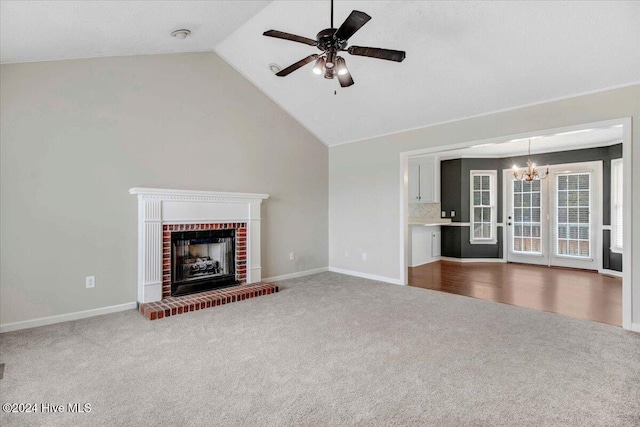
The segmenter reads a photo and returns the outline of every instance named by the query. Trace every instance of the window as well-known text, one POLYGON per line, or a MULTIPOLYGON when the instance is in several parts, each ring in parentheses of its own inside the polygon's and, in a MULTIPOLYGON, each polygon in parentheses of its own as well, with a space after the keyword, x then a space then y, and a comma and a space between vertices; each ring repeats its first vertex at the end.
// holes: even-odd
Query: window
POLYGON ((542 255, 542 224, 541 220, 542 214, 541 181, 537 179, 529 182, 517 180, 513 180, 513 188, 512 207, 513 211, 512 248, 513 252, 523 254, 533 254, 542 255))
POLYGON ((615 159, 611 161, 611 246, 611 251, 621 253, 623 249, 623 164, 622 159, 615 159))
POLYGON ((591 173, 565 173, 556 175, 557 193, 557 228, 556 255, 583 258, 591 258, 591 192, 592 188, 591 181, 591 173))
POLYGON ((496 171, 488 171, 472 170, 470 173, 471 183, 470 181, 471 215, 471 236, 470 243, 478 243, 493 244, 497 243, 496 234, 496 171))

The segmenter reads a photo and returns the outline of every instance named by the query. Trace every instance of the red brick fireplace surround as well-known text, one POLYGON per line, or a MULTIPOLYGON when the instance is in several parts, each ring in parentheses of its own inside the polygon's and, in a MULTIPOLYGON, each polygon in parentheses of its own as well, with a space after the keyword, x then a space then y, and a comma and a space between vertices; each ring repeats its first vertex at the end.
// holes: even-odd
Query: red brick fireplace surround
POLYGON ((246 239, 247 232, 246 223, 203 223, 199 224, 183 224, 163 225, 163 266, 162 299, 169 297, 171 293, 171 232, 223 229, 236 229, 235 256, 235 265, 236 279, 241 283, 246 282, 246 260, 247 256, 246 239))

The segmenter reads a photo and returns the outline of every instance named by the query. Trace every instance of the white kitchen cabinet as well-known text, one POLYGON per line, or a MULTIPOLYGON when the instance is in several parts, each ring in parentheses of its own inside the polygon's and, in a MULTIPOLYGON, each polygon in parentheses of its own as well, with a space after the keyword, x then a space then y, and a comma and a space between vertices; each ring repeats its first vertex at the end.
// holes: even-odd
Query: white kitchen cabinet
POLYGON ((409 266, 414 267, 438 260, 441 254, 440 245, 441 237, 440 226, 436 225, 427 226, 417 225, 410 226, 410 243, 409 266))
POLYGON ((441 234, 440 227, 434 227, 434 229, 431 234, 432 236, 431 243, 432 245, 431 256, 435 258, 436 257, 440 257, 441 255, 441 234))
POLYGON ((410 159, 408 167, 408 203, 433 203, 439 201, 439 161, 434 157, 423 157, 425 158, 410 159))

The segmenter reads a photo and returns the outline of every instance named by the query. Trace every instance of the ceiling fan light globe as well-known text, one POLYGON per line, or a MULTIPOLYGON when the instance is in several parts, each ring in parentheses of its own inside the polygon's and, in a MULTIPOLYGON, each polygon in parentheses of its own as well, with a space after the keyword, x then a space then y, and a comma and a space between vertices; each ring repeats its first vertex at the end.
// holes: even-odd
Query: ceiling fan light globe
POLYGON ((332 69, 335 67, 336 61, 336 55, 334 50, 330 48, 327 52, 326 58, 325 65, 327 68, 332 69))
POLYGON ((336 59, 336 71, 338 75, 346 75, 348 72, 344 58, 343 58, 339 56, 336 59))
POLYGON ((313 68, 313 72, 318 75, 321 75, 324 71, 324 63, 325 61, 323 57, 319 57, 321 58, 318 58, 313 68))

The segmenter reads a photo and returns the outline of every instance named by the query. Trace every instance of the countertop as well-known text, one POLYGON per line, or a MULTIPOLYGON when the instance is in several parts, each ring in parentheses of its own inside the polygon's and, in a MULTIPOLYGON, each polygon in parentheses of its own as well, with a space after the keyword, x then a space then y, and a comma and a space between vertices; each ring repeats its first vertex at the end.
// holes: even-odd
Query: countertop
POLYGON ((451 223, 451 219, 445 218, 408 218, 408 224, 418 226, 431 226, 446 225, 451 223))

